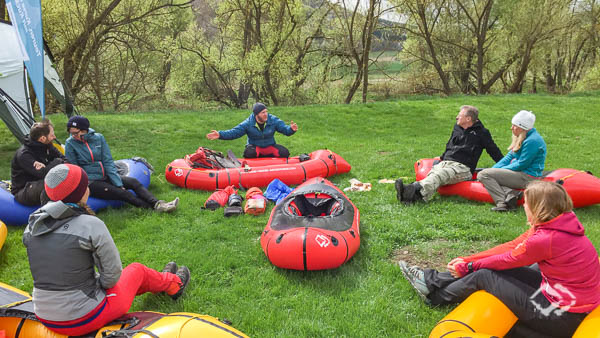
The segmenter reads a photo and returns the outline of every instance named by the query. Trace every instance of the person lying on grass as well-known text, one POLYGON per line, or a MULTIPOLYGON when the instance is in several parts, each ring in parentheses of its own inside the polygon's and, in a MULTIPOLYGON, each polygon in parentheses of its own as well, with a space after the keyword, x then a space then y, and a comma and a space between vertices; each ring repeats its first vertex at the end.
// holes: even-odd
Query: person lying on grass
POLYGON ((190 270, 184 266, 177 268, 176 263, 170 261, 160 273, 139 263, 133 263, 123 269, 117 248, 104 222, 95 216, 86 203, 89 195, 88 178, 85 172, 80 167, 69 164, 59 164, 49 171, 45 178, 45 190, 51 201, 32 214, 23 235, 23 242, 26 247, 34 286, 32 297, 35 315, 47 328, 58 333, 73 336, 79 336, 96 330, 125 314, 130 308, 135 296, 148 292, 156 293, 163 292, 175 299, 181 296, 190 279, 190 270))
POLYGON ((491 168, 485 169, 478 173, 477 178, 484 186, 496 204, 491 211, 502 212, 517 209, 517 203, 521 196, 521 191, 516 189, 524 189, 528 182, 542 177, 546 155, 546 145, 544 140, 533 126, 535 122, 535 116, 531 111, 521 110, 512 119, 511 131, 513 135, 508 154, 491 168))
POLYGON ((476 107, 464 105, 460 108, 453 130, 444 152, 440 157, 441 161, 433 166, 431 170, 423 180, 405 185, 401 179, 396 180, 395 185, 397 199, 408 204, 420 200, 429 201, 440 186, 457 183, 471 179, 483 150, 485 149, 495 162, 499 161, 503 156, 501 151, 494 142, 490 133, 483 125, 479 118, 479 113, 476 107))
POLYGON ((243 156, 244 158, 273 157, 285 158, 289 157, 289 150, 283 146, 276 143, 274 137, 275 132, 281 133, 287 136, 293 135, 298 129, 297 124, 292 121, 288 127, 282 120, 275 116, 268 113, 267 108, 263 103, 258 102, 253 105, 252 114, 245 120, 232 129, 219 131, 213 130, 205 136, 210 140, 218 139, 227 140, 236 139, 244 135, 248 136, 247 143, 243 156))
POLYGON ((531 181, 524 192, 524 208, 530 228, 516 239, 493 248, 467 257, 458 257, 448 263, 448 271, 444 272, 412 266, 401 260, 399 265, 404 276, 427 303, 433 305, 460 303, 476 290, 484 290, 501 300, 519 319, 506 337, 570 337, 587 314, 600 304, 600 265, 596 250, 586 235, 583 227, 572 210, 572 201, 562 186, 554 182, 542 181, 531 181))
POLYGON ((89 188, 91 197, 108 200, 120 200, 140 208, 146 208, 153 209, 159 212, 171 212, 176 210, 179 201, 178 197, 170 202, 159 200, 135 178, 119 175, 111 154, 110 149, 103 135, 90 128, 90 123, 88 119, 82 116, 72 116, 67 123, 67 130, 71 136, 66 140, 65 154, 69 162, 84 168, 90 180, 89 188), (127 189, 134 190, 134 194, 127 189))

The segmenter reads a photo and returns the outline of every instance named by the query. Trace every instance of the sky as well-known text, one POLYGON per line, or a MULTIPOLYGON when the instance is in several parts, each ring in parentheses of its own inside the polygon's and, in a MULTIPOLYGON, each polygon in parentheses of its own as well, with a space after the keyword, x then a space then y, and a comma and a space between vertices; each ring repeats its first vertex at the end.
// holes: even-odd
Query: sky
MULTIPOLYGON (((347 8, 353 8, 357 1, 360 3, 360 7, 365 11, 368 6, 369 0, 329 0, 330 2, 334 3, 345 4, 347 8)), ((384 12, 386 13, 380 17, 382 18, 391 21, 397 22, 401 22, 400 16, 392 10, 384 12)), ((388 9, 393 6, 387 1, 383 0, 383 4, 382 9, 388 9)))

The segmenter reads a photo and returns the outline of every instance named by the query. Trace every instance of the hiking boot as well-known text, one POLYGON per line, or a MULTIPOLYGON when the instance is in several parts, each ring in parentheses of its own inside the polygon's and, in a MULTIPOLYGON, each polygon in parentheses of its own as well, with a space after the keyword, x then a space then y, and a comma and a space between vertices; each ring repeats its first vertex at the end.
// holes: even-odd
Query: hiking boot
POLYGON ((396 197, 398 201, 402 201, 404 199, 402 199, 404 188, 403 182, 402 179, 397 179, 395 182, 396 197))
POLYGON ((420 267, 414 266, 409 267, 405 261, 399 261, 398 264, 401 270, 403 275, 409 282, 416 291, 419 296, 427 303, 431 302, 427 298, 430 292, 425 282, 424 272, 420 267))
POLYGON ((523 196, 523 191, 512 191, 517 193, 516 194, 512 194, 512 193, 508 196, 510 196, 505 202, 509 210, 516 209, 518 208, 518 202, 523 196))
POLYGON ((175 274, 179 277, 181 281, 180 288, 175 294, 169 296, 174 300, 176 300, 183 294, 184 290, 189 282, 191 278, 190 271, 186 266, 180 266, 182 267, 178 268, 175 274))
MULTIPOLYGON (((421 186, 417 182, 413 182, 413 183, 406 185, 405 184, 403 188, 402 199, 403 201, 408 204, 415 202, 418 198, 417 199, 417 194, 419 191, 421 186)), ((418 195, 420 196, 420 192, 418 195)))
POLYGON ((154 208, 157 212, 171 212, 175 210, 176 210, 179 200, 177 196, 173 201, 167 202, 163 201, 165 200, 160 200, 155 203, 154 208))
POLYGON ((176 263, 174 262, 171 262, 167 263, 161 272, 167 272, 175 274, 178 268, 176 263))
POLYGON ((495 207, 491 208, 491 211, 498 212, 507 212, 511 210, 506 203, 498 203, 495 207))

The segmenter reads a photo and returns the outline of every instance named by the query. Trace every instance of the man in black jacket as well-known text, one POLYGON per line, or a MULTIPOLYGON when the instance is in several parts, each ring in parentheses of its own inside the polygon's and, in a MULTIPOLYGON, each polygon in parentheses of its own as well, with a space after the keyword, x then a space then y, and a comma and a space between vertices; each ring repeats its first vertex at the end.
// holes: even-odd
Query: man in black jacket
POLYGON ((471 179, 484 148, 496 163, 503 158, 502 153, 494 142, 490 133, 479 120, 477 108, 465 105, 460 108, 450 139, 447 143, 445 151, 440 157, 441 161, 433 166, 425 179, 409 184, 403 184, 401 179, 396 180, 395 186, 398 200, 411 203, 421 198, 425 201, 429 201, 441 185, 453 184, 471 179))
POLYGON ((48 119, 41 122, 34 123, 30 130, 30 134, 25 137, 23 144, 17 151, 11 162, 11 191, 15 198, 15 200, 24 205, 33 206, 44 204, 48 201, 44 188, 44 178, 49 170, 55 166, 67 162, 65 157, 54 147, 52 143, 56 138, 52 124, 48 119))

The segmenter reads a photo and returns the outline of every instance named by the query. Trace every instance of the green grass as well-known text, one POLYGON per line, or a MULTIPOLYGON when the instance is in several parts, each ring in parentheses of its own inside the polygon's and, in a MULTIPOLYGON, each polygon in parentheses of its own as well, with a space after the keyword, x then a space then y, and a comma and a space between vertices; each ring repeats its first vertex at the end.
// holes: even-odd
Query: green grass
MULTIPOLYGON (((181 198, 180 207, 175 214, 159 214, 130 207, 99 212, 98 216, 107 224, 118 246, 124 264, 138 261, 159 270, 170 259, 191 267, 192 280, 186 295, 175 303, 165 296, 145 295, 137 298, 131 309, 167 312, 188 311, 230 319, 235 327, 253 337, 328 337, 337 336, 360 337, 424 337, 452 307, 429 308, 422 303, 393 263, 393 258, 408 256, 428 266, 439 267, 457 255, 482 249, 514 238, 526 229, 524 212, 496 214, 489 211, 491 205, 467 201, 456 197, 436 197, 428 204, 405 206, 396 201, 393 185, 376 183, 381 178, 414 177, 413 163, 418 159, 440 155, 450 134, 459 107, 466 103, 480 108, 482 120, 502 150, 510 143, 510 119, 519 109, 533 110, 537 117, 536 127, 548 144, 547 169, 570 167, 598 173, 600 158, 597 153, 600 143, 597 133, 599 96, 492 95, 479 97, 457 96, 448 98, 412 97, 404 100, 353 105, 273 107, 269 110, 287 122, 293 120, 299 124, 299 132, 291 137, 277 136, 278 142, 288 146, 292 155, 327 147, 345 158, 353 167, 352 172, 330 179, 342 188, 348 186, 350 177, 373 183, 373 191, 347 194, 361 212, 361 247, 352 260, 336 270, 316 272, 287 271, 273 267, 263 253, 258 239, 268 219, 271 206, 265 215, 257 217, 224 218, 221 210, 214 212, 199 209, 210 193, 180 189, 166 182, 163 169, 171 161, 204 146, 223 151, 231 148, 240 156, 246 139, 231 141, 208 141, 204 136, 209 130, 232 127, 248 115, 248 111, 228 110, 213 112, 144 112, 124 114, 88 114, 93 128, 105 135, 115 159, 136 156, 145 157, 157 168, 149 189, 161 199, 181 198)), ((30 292, 33 287, 25 249, 21 243, 22 227, 9 227, 8 239, 0 254, 0 275, 3 282, 30 292)), ((0 128, 0 178, 10 178, 10 161, 18 144, 2 124, 0 128)), ((600 206, 593 206, 576 211, 595 247, 600 245, 600 206)), ((52 115, 59 139, 65 141, 64 116, 52 115)), ((484 152, 479 167, 492 166, 492 161, 484 152)))

